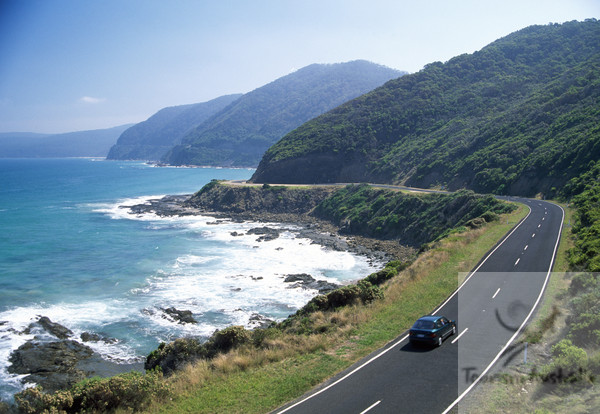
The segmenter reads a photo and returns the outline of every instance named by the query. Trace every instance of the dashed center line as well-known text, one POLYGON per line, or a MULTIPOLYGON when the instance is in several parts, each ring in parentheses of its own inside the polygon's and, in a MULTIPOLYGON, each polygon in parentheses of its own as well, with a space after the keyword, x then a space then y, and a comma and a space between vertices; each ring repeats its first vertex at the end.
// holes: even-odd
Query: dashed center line
POLYGON ((528 249, 528 245, 527 244, 524 248, 524 250, 527 250, 528 249))
POLYGON ((373 408, 377 406, 377 405, 381 403, 381 400, 378 401, 360 413, 361 414, 367 413, 369 411, 373 408))
POLYGON ((500 288, 499 287, 492 297, 492 299, 494 299, 500 291, 502 289, 500 288))
POLYGON ((533 233, 531 237, 534 238, 535 237, 535 233, 533 233))
POLYGON ((521 258, 518 258, 515 263, 514 266, 515 266, 519 263, 520 259, 521 258))
POLYGON ((539 224, 538 227, 539 229, 541 226, 541 224, 539 224))
POLYGON ((459 338, 468 331, 468 328, 465 328, 454 340, 453 339, 451 343, 453 344, 457 341, 458 341, 459 338))

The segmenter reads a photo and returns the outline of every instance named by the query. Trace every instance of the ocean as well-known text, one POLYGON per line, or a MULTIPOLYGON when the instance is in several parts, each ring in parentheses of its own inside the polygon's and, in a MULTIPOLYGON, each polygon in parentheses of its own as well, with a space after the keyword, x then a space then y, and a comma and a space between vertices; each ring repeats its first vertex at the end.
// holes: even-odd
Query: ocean
POLYGON ((279 239, 257 243, 257 235, 246 235, 249 229, 266 225, 262 223, 217 222, 213 217, 195 216, 162 218, 152 214, 134 215, 125 207, 168 194, 187 194, 195 192, 212 179, 248 179, 254 171, 249 169, 192 168, 157 167, 140 162, 107 161, 100 159, 78 158, 74 159, 0 159, 0 353, 0 398, 5 400, 24 388, 21 377, 7 372, 11 352, 34 336, 22 332, 42 315, 72 330, 76 340, 83 331, 113 340, 86 343, 108 360, 122 364, 140 362, 161 343, 185 336, 209 337, 215 330, 232 325, 256 327, 256 317, 280 320, 293 313, 316 295, 318 291, 291 286, 283 281, 287 274, 308 273, 316 279, 344 284, 365 276, 378 269, 366 257, 326 249, 300 236, 291 225, 275 223, 269 225, 283 229, 279 239), (171 307, 192 312, 198 324, 182 324, 166 316, 163 310, 171 307))

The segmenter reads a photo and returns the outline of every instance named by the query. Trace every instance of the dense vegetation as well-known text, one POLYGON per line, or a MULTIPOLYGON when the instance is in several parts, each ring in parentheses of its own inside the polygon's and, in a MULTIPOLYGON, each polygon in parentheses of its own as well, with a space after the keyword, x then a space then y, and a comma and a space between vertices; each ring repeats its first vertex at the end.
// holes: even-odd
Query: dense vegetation
POLYGON ((203 103, 201 103, 164 108, 146 120, 131 127, 122 133, 117 142, 110 150, 107 159, 129 159, 158 161, 175 145, 180 143, 182 138, 185 134, 240 97, 241 94, 223 96, 203 103))
POLYGON ((355 61, 339 64, 314 64, 301 69, 246 94, 238 100, 203 123, 184 137, 181 144, 172 149, 164 158, 165 162, 175 165, 209 165, 256 166, 267 149, 284 135, 308 120, 381 85, 388 80, 400 76, 401 72, 365 61, 355 61))
POLYGON ((585 172, 589 162, 600 159, 600 22, 593 20, 529 27, 498 40, 477 52, 456 57, 445 63, 432 63, 419 72, 389 82, 368 94, 347 103, 301 126, 269 149, 253 178, 256 182, 304 183, 311 182, 377 182, 400 183, 424 187, 443 185, 451 189, 468 188, 478 192, 531 195, 541 192, 550 196, 573 177, 585 172))
POLYGON ((383 189, 374 189, 364 183, 363 185, 350 185, 336 192, 317 206, 314 213, 318 217, 330 220, 339 226, 342 232, 386 239, 396 239, 403 243, 417 246, 436 240, 454 229, 466 226, 473 228, 497 219, 498 215, 512 211, 515 206, 500 202, 491 196, 481 196, 466 190, 448 194, 409 194, 383 189))

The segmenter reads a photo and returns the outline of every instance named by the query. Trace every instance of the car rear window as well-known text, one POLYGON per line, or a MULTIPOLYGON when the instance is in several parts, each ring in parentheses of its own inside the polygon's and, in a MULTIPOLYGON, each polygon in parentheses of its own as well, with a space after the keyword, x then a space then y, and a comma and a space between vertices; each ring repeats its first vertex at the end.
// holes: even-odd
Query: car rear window
POLYGON ((434 327, 434 323, 431 321, 421 320, 417 320, 413 326, 413 328, 418 329, 431 329, 434 327))

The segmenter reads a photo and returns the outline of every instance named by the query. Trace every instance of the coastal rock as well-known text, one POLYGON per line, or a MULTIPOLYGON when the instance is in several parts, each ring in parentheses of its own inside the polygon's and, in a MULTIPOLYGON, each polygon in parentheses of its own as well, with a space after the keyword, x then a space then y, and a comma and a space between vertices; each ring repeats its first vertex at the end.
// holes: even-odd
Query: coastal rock
POLYGON ((269 327, 273 324, 274 320, 268 318, 260 314, 256 313, 255 313, 250 316, 249 321, 249 325, 251 329, 265 329, 269 327))
POLYGON ((246 234, 255 235, 262 235, 256 241, 260 242, 265 241, 269 241, 274 240, 278 238, 280 234, 280 230, 268 227, 257 227, 249 230, 246 234))
POLYGON ((40 385, 47 391, 53 391, 66 388, 85 378, 87 373, 77 368, 77 364, 82 360, 89 358, 94 354, 91 348, 73 340, 65 340, 61 341, 47 342, 30 341, 20 346, 17 350, 13 351, 9 359, 10 365, 7 371, 17 374, 27 374, 23 382, 32 382, 40 385))
POLYGON ((33 334, 40 331, 43 331, 52 335, 59 339, 66 339, 73 335, 73 332, 69 329, 57 323, 52 322, 48 317, 43 316, 39 317, 38 321, 32 323, 22 332, 25 334, 33 334))
POLYGON ((179 310, 173 307, 168 308, 160 308, 170 319, 174 320, 180 324, 191 323, 197 323, 193 316, 192 312, 188 310, 179 310))
POLYGON ((314 279, 311 275, 307 274, 291 274, 286 276, 284 280, 285 283, 295 283, 288 288, 294 288, 301 287, 307 289, 313 289, 318 290, 320 294, 325 294, 340 287, 340 285, 322 280, 318 280, 314 279))
POLYGON ((110 344, 118 342, 115 338, 110 338, 93 333, 85 332, 83 332, 80 336, 81 341, 86 342, 103 342, 109 344, 110 344))
POLYGON ((128 208, 131 214, 139 215, 143 214, 152 213, 162 217, 177 216, 185 216, 197 214, 197 210, 193 208, 183 206, 183 204, 191 195, 169 195, 162 198, 148 200, 146 203, 132 206, 122 206, 122 208, 128 208))

